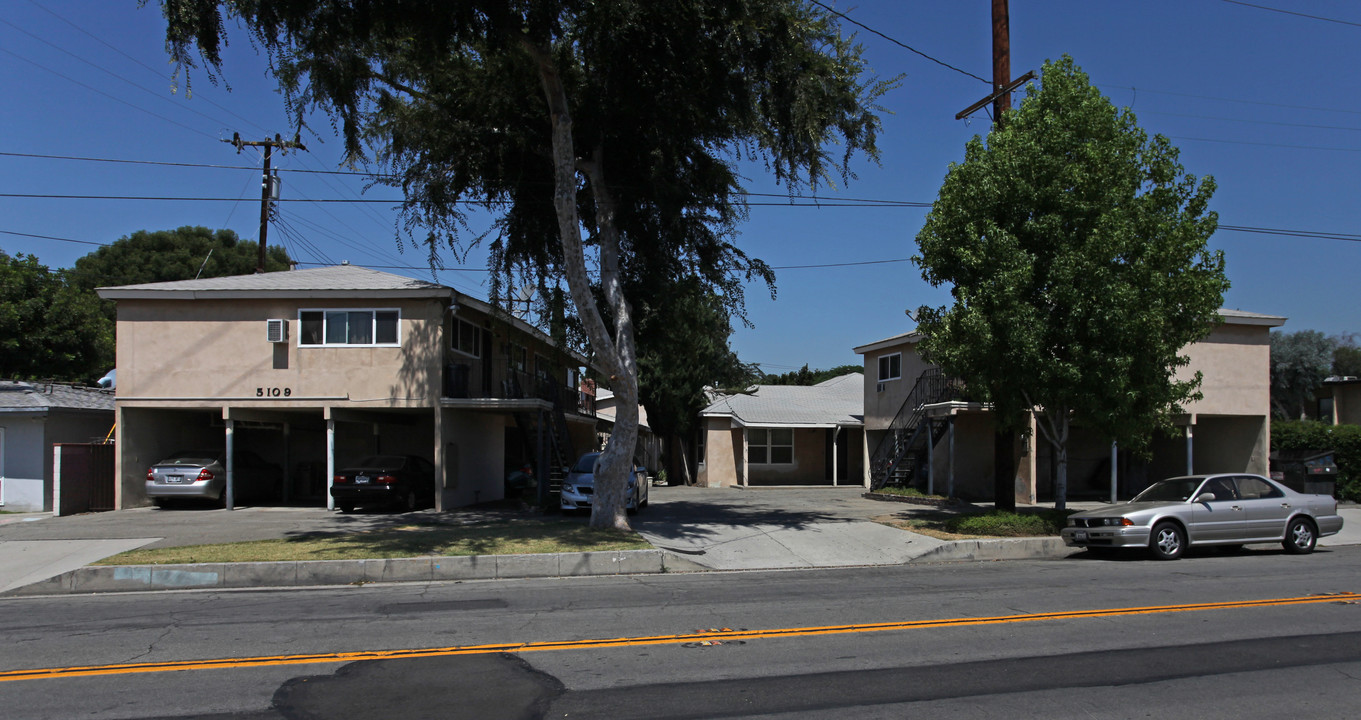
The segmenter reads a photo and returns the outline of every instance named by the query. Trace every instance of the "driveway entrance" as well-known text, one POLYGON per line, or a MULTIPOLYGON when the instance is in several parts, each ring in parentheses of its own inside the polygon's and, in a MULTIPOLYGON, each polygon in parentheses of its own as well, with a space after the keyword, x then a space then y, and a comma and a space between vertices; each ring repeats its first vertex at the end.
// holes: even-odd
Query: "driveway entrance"
POLYGON ((651 543, 711 569, 738 570, 902 564, 944 543, 940 540, 903 531, 871 521, 871 517, 893 514, 903 510, 902 505, 861 498, 864 488, 734 488, 652 487, 649 507, 630 519, 633 527, 651 543))

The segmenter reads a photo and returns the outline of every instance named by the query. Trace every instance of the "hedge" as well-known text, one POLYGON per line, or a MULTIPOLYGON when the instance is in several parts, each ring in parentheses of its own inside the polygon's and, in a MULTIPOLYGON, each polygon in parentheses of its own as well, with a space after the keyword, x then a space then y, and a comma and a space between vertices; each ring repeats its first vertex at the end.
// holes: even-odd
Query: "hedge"
POLYGON ((1337 486, 1337 497, 1344 500, 1361 501, 1361 425, 1333 425, 1313 420, 1295 421, 1273 420, 1271 426, 1271 448, 1273 452, 1295 450, 1332 450, 1338 467, 1337 486))

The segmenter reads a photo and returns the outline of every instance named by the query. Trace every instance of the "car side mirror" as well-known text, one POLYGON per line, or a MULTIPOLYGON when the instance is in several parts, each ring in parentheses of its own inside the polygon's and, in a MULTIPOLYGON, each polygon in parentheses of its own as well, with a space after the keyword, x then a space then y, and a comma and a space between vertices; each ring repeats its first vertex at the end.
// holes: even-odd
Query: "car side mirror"
POLYGON ((1211 492, 1205 492, 1196 497, 1195 500, 1196 503, 1203 503, 1212 501, 1216 500, 1216 495, 1211 492))

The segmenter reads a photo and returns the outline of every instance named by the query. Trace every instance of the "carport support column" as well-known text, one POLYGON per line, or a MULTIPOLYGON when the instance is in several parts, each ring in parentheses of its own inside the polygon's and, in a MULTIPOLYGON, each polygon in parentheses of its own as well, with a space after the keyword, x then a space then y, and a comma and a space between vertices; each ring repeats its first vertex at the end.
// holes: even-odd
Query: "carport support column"
POLYGON ((228 511, 234 510, 234 420, 227 418, 225 422, 225 453, 226 457, 225 506, 228 511))
POLYGON ((934 441, 931 418, 925 417, 924 419, 926 426, 925 430, 927 434, 926 441, 928 448, 927 458, 928 480, 927 495, 934 495, 934 441))
POLYGON ((326 443, 327 448, 326 457, 326 502, 328 510, 335 510, 335 503, 331 490, 334 482, 335 462, 335 432, 336 426, 334 418, 327 418, 326 443))
POLYGON ((1118 463, 1118 442, 1113 440, 1111 444, 1110 461, 1110 502, 1113 504, 1117 502, 1118 463))
POLYGON ((1194 465, 1193 461, 1194 457, 1193 438, 1193 425, 1189 422, 1185 427, 1186 466, 1186 475, 1194 475, 1194 465))
POLYGON ((948 421, 948 464, 947 487, 947 497, 951 498, 955 497, 954 492, 955 464, 955 417, 952 413, 948 421))
POLYGON ((832 431, 832 451, 831 455, 832 471, 832 484, 834 487, 838 486, 838 473, 837 454, 838 446, 837 439, 841 430, 841 426, 835 426, 832 431))

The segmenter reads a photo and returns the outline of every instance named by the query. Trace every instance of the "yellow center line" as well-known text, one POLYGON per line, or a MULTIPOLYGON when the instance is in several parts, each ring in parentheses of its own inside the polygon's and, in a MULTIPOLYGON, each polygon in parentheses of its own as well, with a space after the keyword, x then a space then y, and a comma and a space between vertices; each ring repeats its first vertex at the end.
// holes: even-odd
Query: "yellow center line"
POLYGON ((1008 623, 1065 620, 1215 610, 1226 610, 1356 601, 1361 595, 1349 592, 1333 594, 1241 601, 1065 611, 986 617, 942 619, 752 630, 714 629, 685 634, 459 646, 446 647, 325 653, 63 667, 0 671, 0 682, 41 679, 108 675, 309 664, 348 663, 357 661, 420 658, 445 656, 621 647, 810 636, 1004 624, 1008 623))

